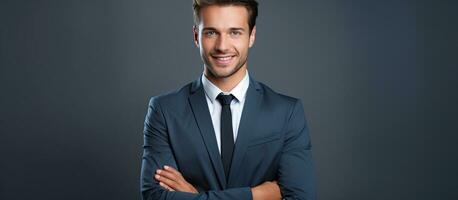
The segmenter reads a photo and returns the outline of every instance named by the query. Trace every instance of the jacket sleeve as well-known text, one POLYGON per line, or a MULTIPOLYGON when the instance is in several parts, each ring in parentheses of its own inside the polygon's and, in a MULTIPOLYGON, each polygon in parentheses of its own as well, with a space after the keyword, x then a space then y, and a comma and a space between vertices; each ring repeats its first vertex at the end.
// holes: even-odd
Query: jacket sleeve
POLYGON ((234 188, 218 191, 207 191, 196 194, 184 192, 169 191, 162 187, 158 183, 154 178, 155 171, 167 165, 177 168, 176 162, 168 139, 168 130, 165 116, 158 101, 153 97, 150 101, 148 107, 148 111, 145 119, 143 132, 144 136, 143 154, 142 159, 141 176, 140 185, 143 200, 189 200, 193 199, 204 200, 210 200, 214 199, 225 200, 233 199, 250 200, 252 199, 251 188, 248 187, 234 188))
POLYGON ((286 133, 284 141, 284 145, 281 156, 278 171, 278 181, 281 191, 283 199, 291 199, 312 200, 316 199, 314 168, 312 160, 311 143, 302 104, 298 99, 292 110, 286 129, 286 133))

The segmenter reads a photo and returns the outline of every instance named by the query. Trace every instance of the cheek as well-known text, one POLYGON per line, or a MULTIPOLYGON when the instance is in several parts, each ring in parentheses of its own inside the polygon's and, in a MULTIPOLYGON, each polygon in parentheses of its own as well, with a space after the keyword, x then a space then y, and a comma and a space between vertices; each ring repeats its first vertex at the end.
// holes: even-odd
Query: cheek
POLYGON ((241 38, 233 41, 233 46, 240 52, 246 52, 249 47, 249 45, 250 41, 248 37, 244 38, 241 38))
POLYGON ((249 45, 248 43, 244 42, 242 43, 240 43, 234 44, 234 46, 240 54, 246 53, 248 51, 249 45))
POLYGON ((201 40, 201 48, 206 52, 210 51, 213 47, 214 43, 211 39, 205 39, 201 40))

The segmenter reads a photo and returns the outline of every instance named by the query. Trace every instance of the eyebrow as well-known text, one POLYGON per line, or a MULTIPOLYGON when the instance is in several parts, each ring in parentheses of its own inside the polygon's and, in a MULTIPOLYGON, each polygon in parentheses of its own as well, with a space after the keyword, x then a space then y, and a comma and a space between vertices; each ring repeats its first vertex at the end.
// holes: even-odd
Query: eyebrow
MULTIPOLYGON (((233 27, 228 29, 231 31, 240 31, 244 32, 245 30, 246 29, 242 28, 233 27)), ((205 27, 201 30, 204 31, 217 31, 217 29, 213 27, 205 27)))
POLYGON ((243 28, 230 28, 231 31, 242 31, 242 32, 246 30, 243 28))

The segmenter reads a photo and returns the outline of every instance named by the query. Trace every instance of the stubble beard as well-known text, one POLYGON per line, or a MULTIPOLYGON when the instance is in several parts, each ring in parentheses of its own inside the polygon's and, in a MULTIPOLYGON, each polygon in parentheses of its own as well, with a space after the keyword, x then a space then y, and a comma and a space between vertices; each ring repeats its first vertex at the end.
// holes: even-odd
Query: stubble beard
POLYGON ((241 70, 242 67, 246 64, 247 60, 247 55, 242 62, 237 63, 237 65, 233 70, 226 74, 218 74, 214 68, 215 67, 209 67, 211 63, 208 59, 204 59, 206 60, 205 65, 205 71, 207 75, 208 76, 212 76, 213 78, 220 79, 224 79, 232 76, 241 70))

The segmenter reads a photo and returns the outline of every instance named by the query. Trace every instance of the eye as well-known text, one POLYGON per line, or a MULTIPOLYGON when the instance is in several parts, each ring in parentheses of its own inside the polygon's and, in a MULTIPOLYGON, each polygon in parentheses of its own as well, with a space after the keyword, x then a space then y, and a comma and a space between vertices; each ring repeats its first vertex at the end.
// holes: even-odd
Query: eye
POLYGON ((231 31, 230 34, 234 36, 238 36, 242 34, 240 31, 231 31))
POLYGON ((209 37, 213 36, 217 33, 214 31, 206 31, 204 34, 209 37))

